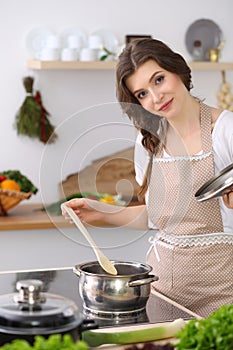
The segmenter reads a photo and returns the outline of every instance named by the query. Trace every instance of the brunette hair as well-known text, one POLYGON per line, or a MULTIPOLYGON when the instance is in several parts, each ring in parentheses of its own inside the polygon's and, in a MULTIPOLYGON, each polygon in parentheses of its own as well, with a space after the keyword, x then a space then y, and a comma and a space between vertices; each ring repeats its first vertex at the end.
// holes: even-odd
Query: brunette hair
POLYGON ((117 98, 121 105, 123 112, 126 113, 133 122, 135 126, 142 133, 142 144, 148 151, 151 159, 146 172, 143 183, 139 192, 139 199, 142 199, 148 187, 148 180, 150 176, 152 164, 152 156, 156 153, 161 137, 159 138, 158 136, 161 125, 160 120, 161 118, 145 110, 133 94, 128 90, 126 83, 127 78, 133 74, 140 66, 149 60, 154 60, 159 66, 167 71, 178 75, 189 92, 192 88, 191 77, 191 71, 183 57, 179 54, 173 51, 163 42, 152 38, 143 39, 136 39, 128 44, 120 55, 116 70, 117 92, 117 98))

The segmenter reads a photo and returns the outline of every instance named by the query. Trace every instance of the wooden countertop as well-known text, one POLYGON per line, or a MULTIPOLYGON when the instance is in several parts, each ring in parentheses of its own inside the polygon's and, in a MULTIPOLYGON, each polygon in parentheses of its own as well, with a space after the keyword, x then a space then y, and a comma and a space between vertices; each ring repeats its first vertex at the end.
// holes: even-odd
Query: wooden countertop
MULTIPOLYGON (((70 228, 75 225, 69 221, 65 220, 62 215, 54 215, 50 214, 45 211, 40 210, 44 205, 37 203, 39 204, 20 204, 8 211, 7 216, 0 216, 0 231, 7 230, 24 230, 39 229, 62 228, 70 228)), ((95 227, 102 226, 112 226, 102 222, 95 222, 90 225, 95 227)))
POLYGON ((63 216, 56 216, 48 215, 47 212, 39 210, 44 206, 41 204, 20 204, 8 211, 7 216, 0 216, 0 230, 18 230, 41 229, 45 229, 61 227, 70 227, 73 225, 69 221, 65 220, 63 216))

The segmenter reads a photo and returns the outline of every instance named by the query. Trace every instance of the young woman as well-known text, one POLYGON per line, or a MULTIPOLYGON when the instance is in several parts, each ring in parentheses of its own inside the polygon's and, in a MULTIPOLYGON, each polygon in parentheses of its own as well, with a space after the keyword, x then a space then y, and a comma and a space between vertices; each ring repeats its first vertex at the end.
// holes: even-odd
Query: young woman
POLYGON ((141 187, 139 196, 145 199, 145 204, 122 209, 109 205, 85 199, 73 199, 66 204, 74 209, 77 215, 85 222, 100 220, 117 225, 127 225, 140 229, 155 229, 156 233, 147 256, 147 262, 154 268, 154 273, 160 277, 151 287, 172 299, 204 317, 222 305, 233 302, 233 188, 226 191, 221 198, 199 202, 195 198, 196 191, 216 173, 233 163, 233 112, 211 108, 190 94, 192 86, 190 69, 182 56, 174 52, 162 42, 154 39, 141 39, 128 44, 119 59, 117 70, 117 89, 118 99, 123 109, 134 123, 139 132, 135 148, 135 164, 136 178, 141 187))

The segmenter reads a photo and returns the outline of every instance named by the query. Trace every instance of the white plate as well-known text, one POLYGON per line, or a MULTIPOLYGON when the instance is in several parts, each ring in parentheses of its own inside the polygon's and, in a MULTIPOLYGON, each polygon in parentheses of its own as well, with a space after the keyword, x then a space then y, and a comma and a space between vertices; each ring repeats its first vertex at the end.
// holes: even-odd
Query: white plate
POLYGON ((42 51, 45 48, 48 36, 55 35, 53 31, 48 28, 44 27, 39 27, 41 28, 35 28, 30 31, 27 35, 25 41, 25 45, 28 52, 30 56, 30 58, 39 59, 42 51))
POLYGON ((119 44, 118 40, 115 34, 111 31, 107 29, 101 28, 101 29, 94 31, 96 32, 91 33, 91 35, 97 35, 101 37, 103 42, 104 47, 108 49, 110 51, 114 53, 117 53, 118 48, 119 44))
POLYGON ((208 53, 211 48, 215 49, 216 48, 217 48, 220 43, 221 42, 223 37, 222 32, 218 25, 213 21, 209 19, 199 19, 191 24, 188 29, 185 36, 185 43, 188 51, 192 56, 194 46, 194 42, 199 40, 201 42, 204 54, 204 60, 208 60, 208 53))
POLYGON ((195 195, 196 199, 200 202, 217 197, 220 197, 225 190, 229 188, 233 185, 233 164, 231 164, 225 168, 217 174, 214 176, 208 181, 197 191, 195 195))
POLYGON ((79 28, 78 28, 72 27, 74 28, 68 28, 64 30, 60 33, 61 41, 62 39, 62 44, 63 48, 67 48, 68 46, 68 37, 71 36, 75 36, 80 39, 81 43, 81 47, 86 47, 87 45, 87 36, 85 32, 79 28))

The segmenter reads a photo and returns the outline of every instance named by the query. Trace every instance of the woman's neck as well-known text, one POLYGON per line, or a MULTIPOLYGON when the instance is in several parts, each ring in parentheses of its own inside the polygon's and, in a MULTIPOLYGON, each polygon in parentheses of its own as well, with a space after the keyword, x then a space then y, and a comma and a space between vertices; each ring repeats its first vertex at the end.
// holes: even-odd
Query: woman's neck
POLYGON ((182 114, 175 119, 168 123, 168 127, 167 131, 165 147, 169 154, 180 155, 193 155, 201 151, 202 147, 201 138, 201 133, 200 110, 200 105, 198 101, 192 99, 191 103, 187 103, 184 109, 182 114))

